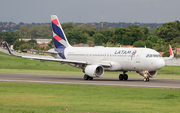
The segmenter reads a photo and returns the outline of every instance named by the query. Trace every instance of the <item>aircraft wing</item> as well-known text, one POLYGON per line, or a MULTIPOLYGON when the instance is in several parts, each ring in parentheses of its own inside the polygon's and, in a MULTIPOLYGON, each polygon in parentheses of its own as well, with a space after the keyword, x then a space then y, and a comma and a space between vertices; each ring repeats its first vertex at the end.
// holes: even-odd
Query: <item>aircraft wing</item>
POLYGON ((87 64, 85 65, 93 64, 97 64, 101 65, 105 67, 109 67, 112 65, 110 63, 106 62, 95 62, 97 63, 93 62, 84 61, 70 60, 62 59, 52 58, 48 58, 38 57, 24 56, 20 56, 23 58, 31 59, 40 60, 41 62, 46 61, 50 61, 57 62, 66 63, 81 64, 87 64))
POLYGON ((63 59, 53 58, 38 57, 28 56, 22 56, 13 54, 9 48, 9 47, 6 42, 5 45, 6 43, 6 47, 8 50, 9 54, 13 55, 14 56, 25 58, 30 59, 40 60, 41 62, 48 61, 58 62, 65 63, 81 64, 90 65, 91 64, 95 64, 100 65, 104 67, 111 67, 111 66, 110 62, 92 62, 84 61, 70 60, 63 59))
POLYGON ((163 57, 164 60, 169 60, 173 59, 174 55, 174 53, 173 53, 171 45, 169 43, 169 47, 170 55, 169 57, 163 57))

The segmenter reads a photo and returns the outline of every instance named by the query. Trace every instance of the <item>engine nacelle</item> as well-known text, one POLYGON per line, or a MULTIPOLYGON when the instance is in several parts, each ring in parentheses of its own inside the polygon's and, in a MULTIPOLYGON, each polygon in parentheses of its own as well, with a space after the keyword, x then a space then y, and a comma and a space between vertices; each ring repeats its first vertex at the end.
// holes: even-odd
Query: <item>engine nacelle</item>
POLYGON ((89 76, 94 77, 101 77, 104 73, 104 68, 102 66, 98 65, 87 65, 85 69, 85 73, 89 76))
POLYGON ((138 72, 141 76, 146 77, 147 76, 152 78, 153 77, 157 75, 157 71, 138 71, 138 72))

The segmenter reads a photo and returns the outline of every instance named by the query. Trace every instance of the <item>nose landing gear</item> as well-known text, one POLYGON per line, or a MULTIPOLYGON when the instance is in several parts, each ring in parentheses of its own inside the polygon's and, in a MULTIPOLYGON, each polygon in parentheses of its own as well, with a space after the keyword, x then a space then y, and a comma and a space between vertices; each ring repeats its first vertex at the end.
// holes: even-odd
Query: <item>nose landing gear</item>
POLYGON ((143 81, 145 82, 149 82, 150 78, 149 80, 149 77, 144 77, 143 81))
POLYGON ((143 81, 145 82, 149 82, 150 79, 149 78, 148 74, 146 73, 145 72, 143 81))

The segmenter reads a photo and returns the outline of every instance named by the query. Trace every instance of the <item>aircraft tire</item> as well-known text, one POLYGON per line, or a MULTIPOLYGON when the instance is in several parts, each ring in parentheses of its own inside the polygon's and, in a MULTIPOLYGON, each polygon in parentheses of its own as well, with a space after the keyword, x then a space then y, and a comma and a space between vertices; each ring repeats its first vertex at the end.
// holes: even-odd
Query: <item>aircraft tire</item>
POLYGON ((145 78, 142 80, 145 82, 148 80, 145 78))
POLYGON ((120 74, 119 76, 119 80, 123 80, 124 78, 123 74, 120 74))
POLYGON ((146 77, 142 80, 145 82, 149 82, 149 77, 146 78, 146 77))
POLYGON ((89 76, 85 74, 84 76, 84 80, 88 80, 89 78, 89 76))
POLYGON ((148 78, 150 77, 147 77, 147 81, 148 83, 150 79, 148 78))
POLYGON ((89 80, 93 80, 93 77, 89 77, 89 80))
POLYGON ((126 73, 124 76, 124 80, 128 80, 128 75, 126 73))

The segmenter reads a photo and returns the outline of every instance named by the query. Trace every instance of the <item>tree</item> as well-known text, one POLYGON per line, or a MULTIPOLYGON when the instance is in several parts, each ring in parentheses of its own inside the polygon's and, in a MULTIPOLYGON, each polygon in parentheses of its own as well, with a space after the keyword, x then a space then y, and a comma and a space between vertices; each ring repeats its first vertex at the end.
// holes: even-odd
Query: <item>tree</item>
POLYGON ((32 40, 32 39, 27 42, 30 46, 32 46, 37 45, 37 41, 36 40, 32 40))
POLYGON ((48 44, 49 48, 54 48, 54 38, 52 38, 51 42, 48 44))
POLYGON ((88 35, 87 39, 87 43, 90 47, 94 46, 94 38, 93 37, 89 37, 88 35))
POLYGON ((138 40, 140 41, 137 41, 133 43, 133 47, 144 47, 143 41, 142 40, 138 40))
POLYGON ((39 36, 38 31, 39 33, 39 29, 40 29, 38 25, 33 25, 28 31, 32 39, 33 38, 38 38, 39 36))
POLYGON ((154 45, 153 49, 155 49, 155 50, 160 52, 165 51, 167 46, 166 45, 164 39, 158 39, 156 44, 154 45))
POLYGON ((86 29, 83 29, 82 32, 84 34, 88 34, 89 36, 93 36, 95 33, 95 31, 86 29))
POLYGON ((180 25, 178 20, 178 22, 176 21, 174 22, 164 23, 161 27, 161 28, 156 29, 156 30, 155 34, 160 38, 164 39, 166 43, 167 42, 168 42, 174 38, 180 36, 180 29, 179 31, 180 25))
POLYGON ((132 45, 134 41, 134 37, 128 37, 128 36, 124 34, 122 37, 122 39, 121 44, 124 45, 132 45))
POLYGON ((14 50, 19 50, 21 45, 25 44, 26 42, 22 40, 16 40, 13 45, 14 50))
POLYGON ((95 33, 97 34, 93 35, 95 45, 102 45, 103 43, 106 39, 106 37, 100 33, 95 33))
POLYGON ((97 26, 93 24, 90 25, 89 23, 84 23, 86 24, 83 24, 75 26, 76 29, 80 29, 81 30, 85 29, 89 30, 98 31, 98 26, 97 26))
POLYGON ((27 38, 28 34, 28 27, 24 25, 20 27, 20 33, 21 37, 26 38, 27 38))
POLYGON ((144 43, 144 47, 145 46, 148 48, 152 48, 153 45, 151 41, 147 40, 146 40, 142 43, 144 43))
MULTIPOLYGON (((40 46, 38 44, 36 40, 32 40, 32 39, 28 41, 27 44, 29 44, 31 48, 30 49, 32 49, 39 50, 40 46)), ((30 48, 26 48, 28 49, 30 48)))
POLYGON ((26 43, 22 44, 19 48, 22 52, 23 51, 26 49, 27 50, 31 49, 31 48, 30 44, 26 43))
POLYGON ((39 37, 46 38, 51 38, 52 36, 52 29, 49 25, 45 24, 40 26, 37 34, 39 37))
POLYGON ((73 29, 69 30, 66 34, 66 36, 70 44, 72 45, 76 43, 76 44, 81 43, 86 43, 87 39, 87 35, 81 33, 81 31, 77 29, 73 29))
POLYGON ((169 51, 165 51, 163 55, 163 57, 169 57, 170 56, 170 52, 169 51))
POLYGON ((18 33, 12 32, 2 32, 1 31, 0 36, 2 40, 7 42, 8 44, 12 45, 14 41, 20 38, 20 35, 18 33))
POLYGON ((74 25, 73 22, 70 22, 66 23, 62 23, 61 25, 64 31, 64 32, 68 32, 69 30, 74 29, 74 25))
POLYGON ((156 43, 158 39, 159 38, 155 35, 151 35, 149 36, 148 36, 147 40, 152 41, 150 42, 156 43))

